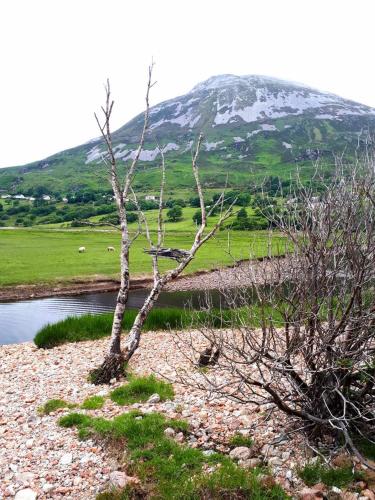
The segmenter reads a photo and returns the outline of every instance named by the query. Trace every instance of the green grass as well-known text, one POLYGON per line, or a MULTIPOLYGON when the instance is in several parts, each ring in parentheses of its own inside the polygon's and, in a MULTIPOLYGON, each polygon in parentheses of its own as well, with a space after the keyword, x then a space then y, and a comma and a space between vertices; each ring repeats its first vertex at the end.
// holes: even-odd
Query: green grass
MULTIPOLYGON (((95 340, 110 335, 112 326, 113 316, 112 312, 96 315, 89 314, 78 317, 69 317, 57 323, 47 325, 40 330, 36 335, 33 342, 40 348, 51 348, 61 344, 89 340, 95 340)), ((208 321, 214 327, 220 327, 226 324, 232 320, 236 320, 237 311, 226 310, 219 315, 214 313, 210 314, 204 311, 198 312, 175 308, 166 308, 158 309, 152 309, 144 325, 143 330, 148 331, 175 329, 182 329, 208 321)), ((123 324, 123 330, 128 331, 131 327, 138 311, 133 309, 128 309, 125 313, 123 324)))
POLYGON ((251 437, 242 435, 243 434, 235 434, 235 435, 231 437, 229 442, 230 446, 235 447, 243 446, 247 447, 251 447, 253 444, 253 440, 251 437))
POLYGON ((105 398, 101 396, 97 396, 95 395, 85 399, 81 406, 82 409, 94 410, 95 409, 100 409, 104 406, 105 398))
MULTIPOLYGON (((110 335, 113 318, 113 313, 106 313, 95 315, 89 314, 78 317, 69 317, 57 323, 43 327, 36 335, 33 342, 40 348, 50 348, 65 343, 98 339, 110 335)), ((150 313, 144 325, 144 330, 165 330, 169 328, 179 329, 191 324, 196 315, 182 309, 166 308, 161 309, 153 309, 150 313)), ((127 309, 123 322, 123 330, 129 330, 132 325, 138 311, 133 309, 127 309)))
POLYGON ((130 377, 127 384, 117 388, 111 392, 110 397, 113 401, 120 405, 131 404, 137 402, 144 402, 148 400, 150 396, 156 393, 159 394, 161 401, 174 398, 173 386, 169 383, 165 383, 164 381, 156 379, 152 374, 151 376, 137 377, 130 377))
POLYGON ((356 471, 353 471, 351 466, 346 466, 334 468, 319 463, 309 464, 298 470, 298 474, 301 478, 308 486, 312 486, 318 483, 322 483, 329 487, 335 486, 339 488, 342 488, 347 486, 356 480, 360 480, 362 477, 360 473, 356 471))
POLYGON ((79 427, 81 437, 95 437, 104 438, 106 443, 124 443, 127 449, 126 464, 127 473, 140 479, 141 485, 129 486, 124 490, 107 491, 98 495, 96 500, 114 500, 136 498, 150 498, 168 500, 198 500, 204 498, 221 498, 226 499, 246 498, 256 500, 276 499, 280 500, 289 498, 278 485, 266 489, 258 479, 259 470, 247 471, 240 468, 226 456, 216 454, 206 457, 201 450, 178 444, 164 435, 164 430, 172 425, 176 428, 183 427, 181 422, 166 419, 163 415, 156 413, 142 415, 136 410, 108 420, 101 418, 94 418, 75 413, 61 418, 59 424, 64 427, 79 427), (207 473, 207 467, 211 467, 212 473, 207 473))
MULTIPOLYGON (((109 232, 89 229, 81 230, 13 229, 0 230, 0 243, 1 263, 0 286, 42 283, 71 282, 79 278, 91 279, 102 278, 119 278, 119 261, 120 233, 114 230, 109 232), (86 253, 78 254, 79 246, 86 246, 86 253), (115 246, 116 252, 107 252, 107 246, 115 246)), ((227 253, 227 231, 224 230, 202 247, 186 270, 190 273, 232 264, 234 259, 227 253)), ((233 257, 237 259, 245 259, 251 257, 259 257, 267 255, 268 233, 260 231, 249 232, 233 231, 230 235, 230 247, 233 257)), ((190 216, 181 222, 170 223, 172 229, 166 238, 165 246, 184 249, 190 248, 194 236, 190 216)), ((142 235, 135 242, 131 250, 130 265, 132 276, 152 276, 151 257, 142 251, 148 246, 142 235)), ((273 253, 284 253, 284 246, 282 236, 276 236, 273 242, 273 253)), ((160 264, 163 271, 171 268, 175 263, 169 259, 161 259, 160 264)))
POLYGON ((47 415, 61 408, 73 408, 77 405, 69 403, 64 400, 60 399, 52 399, 48 401, 39 409, 39 413, 47 415))

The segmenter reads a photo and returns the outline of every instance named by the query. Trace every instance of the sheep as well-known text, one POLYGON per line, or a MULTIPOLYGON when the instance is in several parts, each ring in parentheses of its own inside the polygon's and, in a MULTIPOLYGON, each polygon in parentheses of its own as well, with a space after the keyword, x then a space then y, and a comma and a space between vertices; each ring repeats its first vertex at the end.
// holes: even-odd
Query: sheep
POLYGON ((112 252, 116 250, 115 249, 113 246, 108 246, 107 249, 108 252, 112 252))
POLYGON ((83 245, 82 247, 79 247, 78 250, 79 253, 83 253, 87 250, 86 249, 83 245))

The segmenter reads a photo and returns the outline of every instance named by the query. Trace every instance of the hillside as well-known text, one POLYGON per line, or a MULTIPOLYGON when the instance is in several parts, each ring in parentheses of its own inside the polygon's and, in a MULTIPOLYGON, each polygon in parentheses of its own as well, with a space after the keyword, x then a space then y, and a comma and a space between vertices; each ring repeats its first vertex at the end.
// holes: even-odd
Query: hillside
MULTIPOLYGON (((222 75, 213 77, 197 85, 185 95, 163 102, 150 109, 150 129, 144 149, 141 155, 140 172, 136 181, 138 188, 145 191, 154 189, 158 183, 158 164, 156 140, 164 146, 168 163, 168 188, 182 190, 190 188, 193 184, 190 168, 190 148, 201 131, 205 135, 200 162, 203 181, 207 189, 221 186, 229 172, 229 182, 232 187, 246 187, 255 179, 259 180, 272 175, 286 180, 299 164, 302 173, 308 176, 311 171, 311 161, 323 156, 327 164, 332 163, 333 154, 345 152, 351 157, 368 130, 373 130, 375 123, 375 109, 331 94, 322 92, 302 85, 263 76, 246 76, 222 75)), ((104 148, 101 139, 94 139, 88 143, 56 154, 43 160, 19 167, 14 167, 0 170, 0 190, 14 192, 31 192, 38 186, 46 192, 66 193, 85 188, 102 189, 106 186, 106 172, 100 161, 104 148)), ((140 133, 143 117, 141 113, 114 133, 114 142, 118 159, 125 164, 133 156, 140 133)))

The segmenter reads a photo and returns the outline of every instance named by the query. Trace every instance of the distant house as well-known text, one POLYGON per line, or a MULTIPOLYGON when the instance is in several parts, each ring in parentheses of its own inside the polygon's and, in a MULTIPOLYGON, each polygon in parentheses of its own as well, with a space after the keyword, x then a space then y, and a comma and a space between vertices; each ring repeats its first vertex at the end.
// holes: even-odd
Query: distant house
POLYGON ((7 194, 3 194, 5 195, 1 195, 2 200, 3 199, 7 199, 11 198, 11 195, 7 194))
POLYGON ((44 201, 49 201, 51 200, 51 196, 47 195, 43 195, 42 198, 44 201))
POLYGON ((26 199, 26 197, 22 194, 17 194, 19 195, 14 195, 13 198, 16 199, 26 199))
POLYGON ((146 195, 145 197, 145 201, 157 201, 158 198, 154 195, 146 195))
POLYGON ((64 203, 68 203, 68 198, 64 197, 63 196, 62 200, 64 203))

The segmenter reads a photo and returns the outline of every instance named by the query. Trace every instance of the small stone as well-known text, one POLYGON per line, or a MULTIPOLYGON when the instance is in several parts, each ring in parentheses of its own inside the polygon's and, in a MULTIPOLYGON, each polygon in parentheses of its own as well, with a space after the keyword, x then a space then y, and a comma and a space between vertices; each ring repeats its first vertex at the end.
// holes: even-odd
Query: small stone
POLYGON ((335 486, 333 486, 331 490, 334 494, 335 493, 339 494, 343 491, 341 489, 335 486))
POLYGON ((16 473, 18 470, 18 466, 15 464, 9 464, 9 467, 12 472, 16 473))
POLYGON ((26 442, 26 448, 31 449, 33 445, 34 440, 32 439, 28 439, 26 442))
POLYGON ((174 434, 176 434, 174 429, 170 427, 169 427, 164 430, 165 437, 166 436, 172 438, 176 435, 174 434))
POLYGON ((283 464, 283 460, 281 458, 277 457, 270 457, 268 460, 268 464, 270 465, 277 466, 281 466, 283 464))
POLYGON ((147 403, 151 404, 155 404, 160 402, 160 395, 156 393, 152 395, 151 395, 147 402, 147 403))
POLYGON ((17 492, 17 493, 15 496, 14 500, 35 500, 37 497, 37 493, 31 489, 30 488, 26 488, 17 492))
POLYGON ((248 468, 250 469, 255 468, 260 466, 262 462, 259 458, 250 458, 252 459, 243 460, 239 460, 238 463, 239 466, 244 468, 248 468))
POLYGON ((210 456, 216 453, 215 452, 215 451, 211 449, 207 449, 209 450, 205 450, 201 453, 205 456, 210 456))
POLYGON ((53 484, 47 483, 46 482, 43 486, 43 492, 47 493, 51 491, 54 487, 53 484))
POLYGON ((364 489, 366 490, 361 491, 361 496, 363 496, 370 500, 375 500, 375 496, 374 492, 368 489, 364 489))
POLYGON ((111 378, 109 383, 111 384, 109 385, 114 385, 117 381, 117 379, 115 378, 111 378))
POLYGON ((135 421, 136 419, 138 421, 143 419, 143 417, 142 416, 139 416, 135 417, 135 421))
POLYGON ((184 435, 181 431, 180 433, 176 434, 175 439, 176 441, 180 443, 184 441, 184 435))
POLYGON ((128 479, 127 474, 121 471, 113 471, 115 472, 111 472, 109 476, 110 484, 113 488, 123 488, 127 485, 128 479))
POLYGON ((241 447, 237 447, 230 451, 229 456, 234 460, 246 460, 251 457, 251 452, 250 448, 243 446, 239 446, 241 447))
POLYGON ((291 452, 289 451, 285 451, 287 452, 283 452, 281 456, 282 460, 285 461, 289 459, 291 454, 291 452))
POLYGON ((72 463, 73 457, 72 453, 67 453, 61 456, 59 463, 62 465, 68 465, 72 463))
POLYGON ((304 488, 299 494, 299 496, 300 500, 318 500, 322 498, 324 498, 323 493, 311 488, 304 488))

